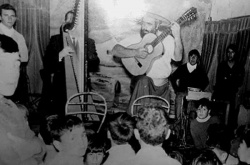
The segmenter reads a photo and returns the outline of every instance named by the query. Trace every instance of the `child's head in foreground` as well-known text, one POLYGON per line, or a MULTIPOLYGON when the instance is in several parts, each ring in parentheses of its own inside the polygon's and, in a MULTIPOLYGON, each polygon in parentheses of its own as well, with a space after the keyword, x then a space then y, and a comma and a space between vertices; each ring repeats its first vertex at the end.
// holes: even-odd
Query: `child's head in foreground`
POLYGON ((85 129, 82 122, 78 117, 70 115, 66 116, 59 116, 53 117, 48 125, 48 130, 50 131, 50 135, 52 140, 52 143, 56 149, 60 152, 74 156, 82 156, 85 154, 88 144, 88 142, 85 129))
POLYGON ((111 115, 109 118, 107 126, 108 132, 108 136, 115 144, 120 145, 128 143, 128 142, 131 138, 133 136, 134 130, 134 121, 132 117, 128 114, 124 112, 118 112, 118 113, 111 115))
POLYGON ((139 109, 138 114, 136 128, 135 133, 136 137, 137 135, 136 131, 137 129, 140 136, 140 139, 147 144, 154 146, 160 145, 169 137, 170 133, 170 131, 168 123, 166 114, 163 107, 157 106, 146 106, 146 107, 139 109))

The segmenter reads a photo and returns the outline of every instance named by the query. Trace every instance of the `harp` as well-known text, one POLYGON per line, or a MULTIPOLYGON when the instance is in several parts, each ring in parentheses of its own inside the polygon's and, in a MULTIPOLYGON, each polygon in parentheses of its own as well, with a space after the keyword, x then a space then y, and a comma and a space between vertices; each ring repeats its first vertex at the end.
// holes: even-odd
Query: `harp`
POLYGON ((84 54, 85 44, 85 30, 84 32, 85 26, 84 22, 85 18, 85 5, 83 0, 75 0, 73 11, 73 18, 71 23, 68 23, 63 26, 63 39, 64 47, 69 46, 74 50, 74 52, 72 56, 68 56, 64 57, 65 73, 66 83, 66 87, 67 99, 71 96, 77 93, 84 92, 85 84, 84 80, 85 74, 85 58, 84 54), (72 42, 72 37, 75 38, 75 44, 73 40, 72 42))
POLYGON ((63 35, 64 47, 69 46, 76 52, 71 56, 67 56, 64 58, 66 79, 67 101, 65 108, 65 115, 80 115, 85 124, 85 125, 91 123, 92 126, 96 127, 96 132, 99 132, 103 124, 106 117, 107 109, 107 104, 105 98, 97 93, 89 92, 87 90, 87 79, 84 77, 87 77, 86 59, 87 45, 87 39, 88 27, 85 23, 85 20, 87 20, 88 4, 88 0, 76 0, 74 5, 73 12, 73 18, 72 22, 64 25, 63 28, 63 35), (76 45, 74 44, 70 36, 71 35, 77 39, 76 45))

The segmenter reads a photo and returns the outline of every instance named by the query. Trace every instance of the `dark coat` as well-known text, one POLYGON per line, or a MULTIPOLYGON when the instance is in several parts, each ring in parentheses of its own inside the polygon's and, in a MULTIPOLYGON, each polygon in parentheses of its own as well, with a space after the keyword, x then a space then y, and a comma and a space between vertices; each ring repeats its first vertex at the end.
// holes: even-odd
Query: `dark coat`
POLYGON ((49 109, 49 113, 52 114, 56 113, 57 114, 64 114, 64 110, 65 104, 67 100, 66 89, 66 85, 65 72, 64 61, 63 59, 60 63, 59 60, 59 52, 64 48, 63 43, 63 39, 62 35, 58 34, 51 37, 50 41, 46 49, 45 55, 43 59, 44 70, 43 68, 41 71, 41 76, 43 80, 43 95, 42 93, 44 108, 49 109))
POLYGON ((209 84, 209 80, 206 73, 203 68, 199 65, 197 67, 194 71, 190 73, 188 70, 187 65, 187 63, 185 63, 177 68, 175 72, 172 74, 170 78, 174 89, 179 92, 185 92, 187 91, 187 87, 200 88, 198 89, 204 90, 207 86, 209 84), (178 87, 176 83, 177 79, 179 79, 179 85, 178 87))

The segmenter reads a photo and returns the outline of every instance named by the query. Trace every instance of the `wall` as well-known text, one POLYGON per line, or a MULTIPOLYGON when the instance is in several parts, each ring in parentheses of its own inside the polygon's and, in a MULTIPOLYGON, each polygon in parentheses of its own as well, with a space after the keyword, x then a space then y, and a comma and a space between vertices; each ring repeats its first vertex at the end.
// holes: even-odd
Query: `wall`
MULTIPOLYGON (((198 12, 197 20, 186 26, 181 28, 181 32, 184 48, 183 62, 187 61, 187 54, 190 50, 195 48, 201 51, 204 28, 204 24, 209 18, 211 16, 213 20, 217 20, 249 14, 248 8, 250 1, 248 0, 135 0, 89 0, 89 36, 95 40, 98 55, 101 61, 100 67, 100 71, 91 75, 92 86, 95 91, 103 95, 107 101, 110 107, 112 106, 114 97, 114 88, 117 81, 119 81, 121 85, 121 91, 119 99, 121 108, 125 108, 130 96, 129 86, 130 84, 131 76, 124 68, 120 61, 115 59, 111 56, 107 56, 107 50, 112 49, 113 46, 118 43, 120 44, 129 45, 130 37, 139 32, 140 26, 132 18, 139 11, 140 7, 147 11, 154 12, 167 18, 172 21, 175 20, 190 7, 196 7, 198 12)), ((51 35, 58 33, 58 29, 63 21, 65 12, 73 8, 73 0, 51 0, 51 24, 50 22, 51 29, 51 35)))
POLYGON ((211 16, 213 21, 235 17, 243 16, 246 15, 250 15, 250 1, 248 0, 214 0, 212 1, 212 5, 211 16))
POLYGON ((134 1, 131 0, 121 5, 117 4, 112 7, 112 3, 108 4, 106 0, 104 4, 101 0, 92 0, 89 4, 89 36, 95 40, 98 54, 101 60, 100 70, 98 73, 91 76, 92 83, 92 87, 106 98, 111 107, 114 97, 114 89, 117 81, 121 82, 121 93, 119 99, 119 101, 121 108, 125 108, 130 98, 130 89, 129 87, 131 79, 131 75, 124 68, 121 62, 115 60, 112 56, 108 56, 106 52, 111 49, 116 44, 120 44, 126 46, 137 43, 138 42, 133 42, 133 36, 139 33, 140 25, 135 20, 133 16, 139 10, 138 6, 145 5, 146 10, 164 17, 172 21, 177 20, 185 11, 191 7, 197 8, 197 19, 184 26, 181 27, 181 32, 184 48, 184 56, 183 61, 187 61, 187 54, 190 50, 195 48, 201 51, 203 36, 204 24, 210 14, 211 8, 211 1, 209 0, 167 0, 144 0, 142 4, 134 4, 134 1), (112 14, 112 10, 117 12, 112 14), (124 13, 118 12, 124 10, 124 13))

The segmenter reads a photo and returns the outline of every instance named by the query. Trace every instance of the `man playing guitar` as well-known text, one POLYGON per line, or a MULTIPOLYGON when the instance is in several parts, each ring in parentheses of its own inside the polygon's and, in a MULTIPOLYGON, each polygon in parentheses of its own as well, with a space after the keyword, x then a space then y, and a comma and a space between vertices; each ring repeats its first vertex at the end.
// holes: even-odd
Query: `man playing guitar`
MULTIPOLYGON (((180 30, 180 26, 175 22, 172 23, 163 17, 156 14, 150 13, 146 13, 142 19, 142 23, 140 33, 140 37, 142 38, 146 35, 152 33, 158 36, 162 33, 159 27, 168 27, 172 30, 172 35, 166 36, 161 42, 162 46, 162 50, 159 57, 153 61, 150 68, 147 70, 146 75, 140 75, 132 79, 131 84, 132 94, 129 103, 128 112, 130 112, 131 107, 135 99, 145 95, 155 95, 160 96, 168 100, 172 105, 172 102, 174 106, 174 91, 171 84, 168 80, 168 78, 172 71, 171 64, 171 58, 175 61, 179 61, 182 59, 182 55, 183 47, 181 41, 180 30)), ((149 45, 135 49, 117 44, 112 48, 111 52, 114 56, 122 58, 129 58, 133 57, 138 58, 146 58, 149 53, 151 53, 153 48, 149 45)), ((170 110, 175 108, 170 105, 170 110)))

